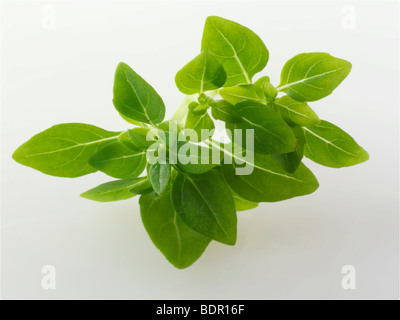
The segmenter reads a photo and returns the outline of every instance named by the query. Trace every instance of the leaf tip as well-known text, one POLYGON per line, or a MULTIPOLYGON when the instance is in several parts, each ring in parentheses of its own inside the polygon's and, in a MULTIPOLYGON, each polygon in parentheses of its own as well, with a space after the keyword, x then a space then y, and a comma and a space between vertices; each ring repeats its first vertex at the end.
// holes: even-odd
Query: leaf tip
POLYGON ((13 152, 12 157, 13 160, 19 163, 21 163, 20 161, 22 158, 22 156, 20 156, 20 147, 18 148, 13 152))

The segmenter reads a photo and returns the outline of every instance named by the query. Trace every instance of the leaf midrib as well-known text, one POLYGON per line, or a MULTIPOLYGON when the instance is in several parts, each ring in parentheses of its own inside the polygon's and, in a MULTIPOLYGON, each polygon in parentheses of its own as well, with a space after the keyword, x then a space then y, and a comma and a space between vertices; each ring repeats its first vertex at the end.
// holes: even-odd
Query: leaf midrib
POLYGON ((131 158, 139 156, 146 154, 146 152, 143 152, 139 153, 133 154, 126 156, 121 156, 113 158, 107 158, 104 160, 100 160, 94 162, 98 163, 102 163, 111 161, 115 161, 117 160, 131 158))
POLYGON ((217 26, 213 23, 214 28, 215 28, 222 37, 231 48, 233 52, 234 56, 233 56, 236 60, 239 65, 240 69, 241 67, 242 72, 245 77, 247 84, 251 84, 251 81, 241 61, 238 56, 236 51, 234 47, 224 35, 217 26))
POLYGON ((133 196, 137 195, 136 194, 132 192, 129 191, 131 189, 134 187, 144 183, 145 181, 146 183, 146 179, 145 179, 138 181, 127 186, 122 186, 118 188, 114 189, 105 190, 104 192, 97 192, 94 194, 99 195, 104 195, 120 191, 124 191, 126 190, 133 196))
MULTIPOLYGON (((227 233, 220 223, 218 219, 216 214, 210 206, 207 201, 204 197, 200 190, 196 185, 192 179, 191 179, 187 176, 185 176, 185 179, 188 179, 192 184, 196 190, 197 192, 203 200, 206 205, 209 209, 218 225, 228 239, 230 239, 229 235, 227 233)), ((181 184, 184 185, 184 184, 185 183, 181 184)))
POLYGON ((97 143, 100 143, 104 141, 114 140, 118 140, 118 136, 113 136, 115 137, 112 137, 96 140, 90 142, 84 143, 77 143, 77 144, 66 148, 58 149, 51 151, 38 153, 26 155, 25 157, 30 157, 42 155, 55 153, 64 151, 68 150, 82 146, 86 147, 86 146, 97 143))
POLYGON ((320 136, 315 133, 309 129, 305 127, 302 128, 307 131, 321 140, 327 144, 331 145, 335 148, 343 152, 352 156, 357 157, 357 155, 355 154, 353 154, 341 148, 328 140, 327 140, 320 136))
POLYGON ((271 174, 280 176, 285 178, 288 179, 297 181, 301 183, 305 183, 304 181, 297 179, 293 177, 289 176, 279 173, 266 169, 248 161, 247 160, 229 152, 229 151, 224 148, 222 148, 211 140, 206 140, 205 143, 210 144, 214 146, 218 149, 222 151, 226 154, 236 159, 238 159, 248 164, 254 168, 262 171, 267 172, 271 174))
MULTIPOLYGON (((278 105, 278 106, 286 109, 290 112, 297 114, 306 118, 310 120, 314 120, 313 119, 309 117, 305 114, 298 112, 292 109, 287 106, 281 104, 275 101, 275 104, 278 105)), ((297 103, 294 103, 289 106, 293 105, 297 105, 297 103)))
MULTIPOLYGON (((126 81, 127 81, 134 92, 143 110, 145 116, 150 123, 153 124, 147 113, 146 107, 144 106, 142 101, 136 90, 133 85, 128 78, 128 76, 126 70, 124 70, 125 78, 126 76, 126 81)), ((147 99, 149 102, 149 96, 147 91, 146 90, 147 95, 147 99)))
MULTIPOLYGON (((343 67, 333 70, 320 74, 306 78, 301 79, 297 81, 288 83, 282 86, 277 87, 276 89, 279 91, 289 88, 298 84, 301 83, 307 84, 306 81, 307 81, 324 76, 328 74, 332 73, 345 68, 346 67, 343 67)), ((318 89, 322 89, 324 88, 320 88, 318 89)))

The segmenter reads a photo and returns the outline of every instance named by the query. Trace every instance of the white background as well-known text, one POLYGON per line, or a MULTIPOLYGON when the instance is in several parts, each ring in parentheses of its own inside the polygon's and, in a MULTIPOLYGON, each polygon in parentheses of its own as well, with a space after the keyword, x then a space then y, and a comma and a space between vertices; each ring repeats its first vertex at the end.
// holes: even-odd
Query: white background
POLYGON ((2 278, 2 298, 61 298, 208 299, 325 298, 344 299, 377 298, 397 298, 399 285, 398 151, 399 63, 398 2, 269 2, 265 1, 155 2, 102 1, 98 2, 67 1, 59 2, 8 1, 2 3, 1 60, 2 71, 1 122, 2 144, 1 158, 2 278), (214 242, 193 266, 184 270, 174 269, 151 243, 141 223, 137 198, 121 202, 101 204, 80 198, 79 193, 110 179, 101 172, 77 179, 65 179, 48 176, 13 162, 10 156, 15 149, 33 135, 57 123, 68 122, 90 123, 111 130, 122 130, 130 126, 116 114, 112 104, 113 75, 118 61, 124 61, 155 87, 166 103, 169 117, 183 98, 174 85, 175 72, 199 53, 204 20, 210 15, 217 15, 239 22, 256 32, 265 42, 270 52, 268 67, 254 78, 267 74, 277 86, 281 68, 288 59, 301 52, 324 51, 353 63, 352 73, 331 96, 311 104, 320 117, 336 124, 351 134, 370 154, 370 160, 364 164, 342 169, 329 169, 305 160, 320 181, 320 188, 312 195, 278 203, 262 204, 255 210, 239 213, 238 242, 233 248, 214 242), (55 265, 57 290, 43 290, 41 268, 46 264, 55 265), (357 290, 342 290, 343 265, 353 265, 356 269, 357 290), (355 10, 355 29, 343 28, 344 5, 352 5, 355 10), (48 4, 55 10, 55 29, 46 28, 48 4))

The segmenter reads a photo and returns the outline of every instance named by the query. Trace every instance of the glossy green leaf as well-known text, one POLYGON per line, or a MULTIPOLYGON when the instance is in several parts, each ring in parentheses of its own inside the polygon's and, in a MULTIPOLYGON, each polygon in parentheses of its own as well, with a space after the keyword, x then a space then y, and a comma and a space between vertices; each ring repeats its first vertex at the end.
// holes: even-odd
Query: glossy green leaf
POLYGON ((288 61, 284 66, 281 75, 281 81, 278 90, 284 92, 289 96, 294 99, 301 102, 318 100, 327 96, 345 79, 350 72, 351 68, 351 63, 345 60, 334 57, 327 53, 314 52, 312 53, 304 53, 297 55, 288 61))
POLYGON ((131 142, 134 148, 142 150, 147 150, 155 141, 154 136, 150 135, 148 136, 150 129, 146 128, 132 128, 134 129, 130 129, 127 131, 131 142))
POLYGON ((13 159, 21 164, 40 171, 46 174, 62 177, 79 177, 97 171, 96 169, 88 165, 88 160, 97 150, 114 141, 118 140, 118 136, 121 132, 113 132, 107 131, 92 125, 77 123, 66 123, 54 126, 34 136, 18 148, 13 155, 13 159))
POLYGON ((129 189, 129 192, 134 193, 132 194, 138 195, 145 194, 150 192, 153 191, 153 188, 147 176, 138 178, 141 182, 134 185, 129 189))
POLYGON ((302 160, 303 159, 305 143, 306 143, 304 132, 301 127, 293 127, 292 130, 297 140, 297 145, 295 151, 289 153, 272 155, 277 162, 287 171, 292 173, 296 171, 302 160))
POLYGON ((278 93, 278 92, 274 86, 271 83, 265 82, 262 88, 263 89, 263 93, 265 97, 268 102, 274 101, 278 93))
POLYGON ((232 131, 235 143, 239 144, 248 149, 246 142, 246 129, 250 129, 254 130, 254 152, 269 154, 271 153, 275 154, 291 152, 295 149, 296 143, 296 139, 291 129, 281 117, 271 108, 265 105, 251 101, 243 101, 235 105, 243 120, 241 123, 227 123, 226 127, 232 131), (241 133, 242 136, 241 143, 237 142, 241 133), (235 129, 240 131, 233 132, 235 129))
POLYGON ((235 193, 233 191, 233 195, 236 211, 244 211, 252 209, 258 207, 258 203, 246 200, 247 199, 244 199, 235 193))
MULTIPOLYGON (((231 147, 221 147, 221 151, 225 153, 225 157, 232 157, 232 164, 221 163, 223 174, 231 189, 241 197, 249 201, 256 202, 272 202, 279 201, 309 194, 315 191, 318 187, 318 182, 314 175, 302 162, 294 173, 288 173, 269 155, 255 153, 252 161, 248 154, 244 157, 230 153, 231 147), (239 161, 244 163, 240 166, 247 166, 254 168, 250 175, 236 175, 235 169, 239 167, 236 163, 239 161)), ((210 143, 215 149, 219 147, 215 142, 211 141, 210 143)))
POLYGON ((275 99, 274 104, 276 109, 287 123, 292 126, 308 126, 318 124, 320 120, 314 111, 309 107, 307 103, 297 101, 287 96, 275 99))
POLYGON ((202 135, 202 131, 203 129, 212 130, 215 128, 214 122, 208 114, 206 111, 204 114, 196 114, 192 112, 189 107, 189 111, 186 120, 185 126, 186 128, 194 130, 197 136, 195 140, 191 141, 196 142, 204 140, 210 138, 210 136, 208 135, 202 135))
POLYGON ((359 146, 351 136, 338 127, 326 121, 321 120, 321 123, 317 125, 303 128, 304 130, 307 143, 305 147, 305 156, 315 162, 328 167, 339 168, 355 165, 363 162, 369 159, 368 153, 360 146, 359 146))
POLYGON ((178 174, 173 184, 172 193, 172 199, 175 210, 186 224, 192 229, 219 242, 230 245, 234 245, 236 241, 237 225, 237 221, 234 200, 229 188, 221 174, 213 170, 201 175, 190 175, 178 174))
POLYGON ((165 190, 169 183, 171 172, 171 166, 167 163, 157 163, 153 164, 149 164, 148 169, 148 176, 151 183, 155 192, 160 195, 165 190))
POLYGON ((175 160, 176 166, 182 171, 186 173, 193 174, 201 174, 209 171, 215 167, 219 165, 219 163, 213 163, 213 152, 218 152, 221 160, 223 156, 219 150, 214 150, 208 147, 195 144, 190 142, 184 141, 177 141, 177 153, 170 149, 170 157, 173 156, 175 160))
POLYGON ((182 269, 188 267, 196 261, 202 254, 210 242, 211 239, 193 230, 187 226, 176 212, 172 205, 170 191, 160 196, 153 192, 141 196, 139 202, 142 221, 145 228, 155 246, 159 249, 169 262, 177 268, 182 269))
POLYGON ((240 113, 236 110, 235 106, 227 101, 223 100, 220 100, 215 102, 212 106, 211 113, 213 118, 217 120, 220 120, 225 122, 236 123, 241 122, 242 120, 240 113))
POLYGON ((227 79, 224 86, 229 87, 238 84, 246 83, 249 84, 254 74, 264 69, 268 61, 269 55, 268 51, 261 39, 251 30, 235 22, 214 16, 207 17, 204 29, 201 48, 202 51, 207 50, 213 53, 222 64, 227 74, 227 79))
POLYGON ((208 103, 204 103, 200 104, 195 102, 191 102, 193 103, 189 104, 189 110, 193 113, 197 115, 201 115, 205 114, 210 106, 208 103))
MULTIPOLYGON (((157 140, 153 139, 147 140, 147 135, 150 129, 148 128, 143 128, 142 127, 138 128, 130 129, 122 133, 119 137, 119 141, 120 141, 129 147, 134 149, 145 150, 155 142, 157 140)), ((154 138, 152 135, 148 138, 154 138)))
POLYGON ((173 132, 177 134, 179 134, 179 132, 183 130, 183 127, 177 122, 173 120, 169 120, 163 122, 158 125, 158 128, 161 130, 169 132, 173 132))
POLYGON ((114 94, 113 103, 118 112, 127 118, 141 122, 151 124, 158 124, 164 119, 165 113, 165 106, 162 100, 155 90, 142 78, 126 64, 122 62, 118 64, 115 75, 113 92, 114 94))
POLYGON ((254 85, 240 85, 221 89, 219 92, 222 98, 234 105, 244 100, 255 101, 253 102, 264 103, 266 102, 262 88, 254 85))
POLYGON ((134 120, 127 117, 120 113, 119 114, 121 117, 122 118, 127 122, 136 126, 141 126, 143 123, 139 121, 134 120))
POLYGON ((263 88, 264 84, 266 83, 270 83, 270 78, 268 76, 264 76, 260 78, 255 82, 254 81, 254 85, 259 86, 257 87, 263 88))
POLYGON ((80 196, 87 199, 102 202, 106 202, 123 200, 131 198, 135 196, 136 194, 130 191, 132 188, 136 188, 143 185, 148 184, 147 177, 142 177, 140 178, 131 179, 125 180, 120 180, 112 181, 102 184, 83 193, 80 196))
POLYGON ((184 93, 190 95, 220 88, 225 83, 227 76, 225 70, 221 64, 211 52, 207 51, 204 51, 187 64, 176 74, 175 81, 179 90, 184 93))
POLYGON ((110 144, 101 149, 89 159, 89 164, 95 168, 103 172, 112 177, 120 179, 129 179, 137 177, 141 173, 142 173, 146 165, 146 151, 132 149, 121 142, 117 141, 110 144))

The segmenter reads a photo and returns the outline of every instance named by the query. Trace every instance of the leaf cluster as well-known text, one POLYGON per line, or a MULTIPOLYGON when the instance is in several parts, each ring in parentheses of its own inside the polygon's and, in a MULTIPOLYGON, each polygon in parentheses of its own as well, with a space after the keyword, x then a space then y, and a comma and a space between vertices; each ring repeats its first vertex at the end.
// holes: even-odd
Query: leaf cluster
POLYGON ((175 80, 179 91, 192 97, 192 102, 183 105, 184 117, 164 122, 165 104, 155 89, 125 63, 120 63, 116 68, 113 92, 113 103, 118 113, 135 127, 123 132, 107 131, 89 124, 69 123, 56 125, 34 136, 15 151, 13 157, 17 162, 53 176, 73 178, 100 171, 117 180, 102 184, 81 194, 83 198, 103 202, 123 200, 139 195, 141 217, 145 228, 154 244, 176 268, 187 268, 198 259, 212 240, 233 246, 237 238, 237 212, 255 208, 261 202, 275 202, 309 194, 319 187, 315 176, 302 162, 304 156, 323 166, 335 168, 351 166, 368 160, 368 153, 356 143, 350 135, 335 125, 318 117, 308 103, 327 97, 344 80, 351 70, 350 62, 321 52, 302 53, 290 59, 283 67, 279 86, 273 86, 266 75, 253 82, 253 77, 264 69, 268 63, 269 53, 264 43, 254 32, 240 24, 212 15, 206 19, 201 46, 201 52, 178 71, 175 80), (214 120, 224 121, 226 129, 233 130, 241 136, 231 135, 231 143, 223 144, 201 134, 202 129, 215 129, 214 120), (237 141, 245 141, 249 129, 254 133, 254 149, 237 141), (186 153, 194 148, 199 151, 184 162, 180 161, 179 152, 186 153), (167 157, 155 162, 150 159, 150 153, 159 153, 164 150, 167 157), (185 129, 193 129, 197 134, 197 141, 190 140, 184 135, 185 129), (204 154, 220 154, 220 163, 211 163, 204 154), (239 175, 237 169, 244 166, 252 167, 251 174, 239 175), (252 157, 244 157, 231 151, 236 145, 252 157), (176 153, 170 145, 179 146, 176 153))

